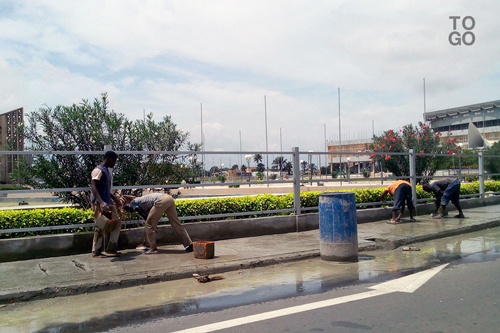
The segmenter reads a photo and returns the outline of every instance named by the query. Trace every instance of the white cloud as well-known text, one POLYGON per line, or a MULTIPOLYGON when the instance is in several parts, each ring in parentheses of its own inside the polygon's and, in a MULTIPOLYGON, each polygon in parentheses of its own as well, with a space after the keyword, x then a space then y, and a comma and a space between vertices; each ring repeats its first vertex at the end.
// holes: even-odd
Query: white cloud
POLYGON ((342 132, 356 136, 371 132, 373 119, 376 131, 421 120, 423 111, 423 78, 426 78, 427 111, 498 99, 500 65, 496 59, 500 50, 498 13, 500 5, 497 1, 354 1, 334 1, 211 1, 78 1, 15 1, 0 18, 0 110, 7 111, 20 106, 32 111, 45 101, 48 105, 78 103, 82 98, 92 99, 107 91, 110 99, 110 107, 132 118, 142 118, 144 109, 159 118, 169 114, 181 128, 191 132, 191 142, 200 140, 200 103, 203 103, 204 128, 208 149, 238 150, 240 130, 243 150, 265 150, 264 104, 263 95, 267 96, 269 150, 277 150, 298 146, 303 150, 324 150, 324 123, 328 138, 338 133, 337 87, 341 87, 342 132), (450 15, 473 16, 476 21, 474 46, 450 46, 448 36, 452 29, 450 15), (282 131, 282 145, 279 139, 280 127, 282 131))

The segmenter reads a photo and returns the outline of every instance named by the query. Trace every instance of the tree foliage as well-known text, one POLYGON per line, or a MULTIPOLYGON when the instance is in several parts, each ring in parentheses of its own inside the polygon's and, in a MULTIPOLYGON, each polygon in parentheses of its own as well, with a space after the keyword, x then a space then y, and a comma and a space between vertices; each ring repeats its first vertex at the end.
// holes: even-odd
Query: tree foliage
POLYGON ((283 165, 283 171, 287 172, 287 175, 290 176, 293 170, 293 163, 289 161, 287 162, 283 165))
MULTIPOLYGON (((183 132, 167 115, 159 122, 154 121, 151 113, 143 120, 130 121, 124 115, 108 109, 107 93, 91 102, 84 100, 79 104, 68 106, 59 105, 53 108, 46 105, 27 115, 27 120, 20 128, 27 142, 27 149, 35 151, 90 151, 103 152, 104 146, 110 144, 115 151, 176 151, 183 147, 189 150, 198 150, 200 145, 187 142, 189 133, 183 132)), ((32 163, 20 163, 11 176, 17 183, 29 185, 35 188, 60 188, 89 187, 91 170, 102 162, 103 154, 82 154, 66 155, 53 153, 49 155, 45 154, 34 155, 32 163)), ((186 157, 164 154, 160 155, 148 154, 120 154, 114 170, 113 184, 122 186, 153 184, 178 183, 185 177, 186 169, 175 163, 186 157)), ((89 190, 57 193, 66 202, 76 203, 85 207, 89 207, 89 190)), ((139 190, 132 194, 138 195, 143 190, 139 190)), ((130 193, 131 189, 123 192, 130 193)))
MULTIPOLYGON (((496 157, 484 157, 484 167, 488 174, 489 173, 494 173, 492 174, 500 173, 500 158, 496 157)), ((485 151, 484 150, 484 155, 496 155, 496 156, 500 155, 500 142, 496 142, 489 148, 485 151)), ((491 177, 495 180, 500 180, 500 176, 496 175, 491 177)))
POLYGON ((272 169, 280 171, 285 171, 283 170, 287 162, 287 160, 282 156, 277 156, 272 162, 272 169))
MULTIPOLYGON (((388 152, 396 153, 399 152, 408 152, 412 148, 416 155, 415 164, 417 176, 431 177, 436 171, 449 163, 449 158, 445 157, 425 156, 420 154, 436 154, 443 153, 452 154, 458 151, 458 147, 455 143, 455 139, 448 138, 445 142, 441 140, 442 134, 434 131, 423 123, 419 122, 418 127, 411 124, 406 125, 399 131, 389 130, 385 132, 380 136, 374 136, 372 144, 368 145, 367 149, 373 152, 381 153, 388 152)), ((372 163, 377 162, 381 163, 383 168, 397 176, 410 176, 409 157, 404 155, 383 155, 371 155, 372 163)), ((423 179, 418 179, 419 183, 423 179)))
POLYGON ((255 154, 253 157, 254 162, 257 164, 261 162, 262 162, 263 158, 261 154, 255 154))

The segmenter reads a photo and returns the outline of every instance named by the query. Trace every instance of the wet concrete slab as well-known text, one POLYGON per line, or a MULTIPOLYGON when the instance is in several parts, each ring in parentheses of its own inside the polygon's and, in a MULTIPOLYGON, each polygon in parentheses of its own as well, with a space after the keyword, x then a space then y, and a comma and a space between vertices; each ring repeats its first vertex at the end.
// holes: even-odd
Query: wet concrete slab
MULTIPOLYGON (((155 282, 175 280, 191 277, 193 273, 204 274, 214 274, 319 257, 319 230, 215 241, 215 258, 208 260, 194 258, 193 253, 186 253, 180 245, 159 246, 159 255, 144 255, 140 250, 125 250, 120 258, 95 259, 86 254, 12 262, 0 263, 0 304, 5 304, 9 302, 78 294, 148 284, 155 282)), ((500 225, 500 206, 494 205, 464 210, 466 218, 462 219, 447 218, 439 220, 432 219, 428 216, 417 216, 417 222, 410 222, 405 218, 401 224, 391 225, 383 221, 362 224, 358 225, 358 244, 360 252, 373 251, 383 249, 390 250, 404 245, 471 232, 500 225)))

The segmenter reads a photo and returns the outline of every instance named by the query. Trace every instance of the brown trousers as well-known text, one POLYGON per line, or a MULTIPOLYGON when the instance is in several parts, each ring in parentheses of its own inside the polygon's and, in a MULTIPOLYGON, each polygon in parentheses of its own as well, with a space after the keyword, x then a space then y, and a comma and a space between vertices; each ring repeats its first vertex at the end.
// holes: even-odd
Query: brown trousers
MULTIPOLYGON (((92 255, 98 254, 104 251, 112 251, 116 250, 116 248, 121 229, 121 222, 115 224, 114 229, 110 230, 100 230, 95 225, 92 249, 92 255), (104 234, 109 235, 109 240, 105 246, 104 245, 103 238, 104 234)), ((92 204, 91 207, 94 213, 94 219, 97 219, 101 211, 101 207, 97 204, 92 204)), ((115 214, 117 214, 113 216, 119 216, 115 204, 110 204, 109 206, 111 211, 115 214)))
POLYGON ((156 241, 157 225, 163 214, 166 213, 170 223, 177 235, 180 237, 185 248, 193 242, 186 230, 181 224, 176 211, 174 199, 169 194, 165 194, 156 201, 149 213, 145 223, 145 246, 153 250, 157 249, 156 241))

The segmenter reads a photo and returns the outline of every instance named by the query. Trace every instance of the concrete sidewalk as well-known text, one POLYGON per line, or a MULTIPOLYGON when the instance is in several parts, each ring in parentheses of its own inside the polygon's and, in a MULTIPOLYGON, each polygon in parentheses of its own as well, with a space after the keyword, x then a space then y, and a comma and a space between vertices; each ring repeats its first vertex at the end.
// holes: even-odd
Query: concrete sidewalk
MULTIPOLYGON (((120 258, 93 259, 89 254, 85 254, 21 261, 0 263, 0 304, 18 301, 85 293, 95 291, 191 277, 193 273, 211 274, 275 264, 319 256, 319 230, 215 241, 215 258, 210 260, 194 259, 193 253, 186 253, 180 245, 160 246, 158 255, 144 255, 140 250, 124 250, 120 258)), ((433 220, 427 215, 417 217, 417 222, 411 224, 407 218, 399 225, 389 225, 385 221, 358 224, 359 252, 381 249, 391 250, 400 246, 500 226, 499 205, 464 209, 465 219, 446 218, 439 220, 433 220)))

